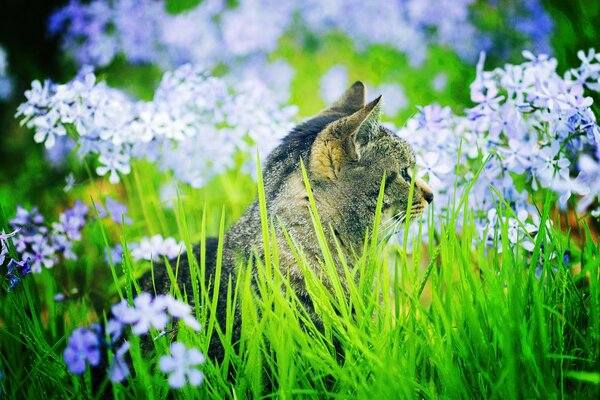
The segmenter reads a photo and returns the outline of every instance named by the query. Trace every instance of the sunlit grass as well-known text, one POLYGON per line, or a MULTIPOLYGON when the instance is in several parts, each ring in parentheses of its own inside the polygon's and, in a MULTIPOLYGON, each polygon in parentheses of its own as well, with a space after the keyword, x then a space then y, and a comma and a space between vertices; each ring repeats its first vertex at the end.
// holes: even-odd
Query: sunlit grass
MULTIPOLYGON (((85 229, 91 243, 100 248, 104 240, 128 243, 142 233, 161 233, 184 239, 193 274, 199 280, 192 293, 185 293, 182 286, 172 285, 171 294, 194 303, 194 313, 203 326, 200 335, 182 326, 173 334, 160 336, 152 342, 155 351, 143 351, 139 338, 131 337, 132 376, 125 385, 111 385, 116 398, 166 398, 172 393, 181 398, 294 398, 299 397, 376 398, 595 398, 599 395, 600 314, 598 274, 600 251, 583 219, 573 229, 584 233, 579 243, 570 239, 554 225, 538 236, 532 256, 506 240, 510 214, 499 200, 502 224, 491 247, 486 247, 475 232, 472 216, 459 198, 429 243, 382 245, 378 239, 379 212, 357 260, 343 260, 341 269, 335 266, 331 255, 340 250, 328 247, 313 199, 311 205, 315 234, 321 245, 324 273, 330 283, 326 286, 308 265, 293 239, 285 237, 306 277, 307 287, 322 324, 313 320, 278 267, 278 254, 274 232, 279 221, 267 217, 263 191, 259 184, 265 257, 241 266, 235 286, 205 288, 206 260, 194 258, 192 248, 197 243, 204 254, 206 236, 221 236, 255 194, 250 183, 241 194, 228 189, 248 178, 231 175, 219 179, 200 192, 182 189, 170 209, 159 200, 156 173, 142 165, 125 184, 135 226, 120 231, 95 224, 85 229), (206 352, 212 336, 218 335, 226 352, 221 365, 209 359, 202 368, 207 378, 201 387, 172 391, 156 364, 159 356, 166 353, 173 337, 206 352), (231 343, 232 318, 223 332, 215 320, 216 290, 227 290, 229 315, 239 306, 243 320, 240 344, 231 343), (568 247, 572 258, 565 264, 562 255, 568 247), (454 226, 461 217, 463 228, 458 234, 454 226), (543 272, 538 280, 534 272, 540 264, 543 272), (582 272, 575 276, 570 268, 580 266, 582 272), (346 293, 340 280, 351 282, 346 293), (256 269, 254 286, 251 270, 256 269)), ((69 375, 62 360, 66 338, 74 328, 103 320, 108 308, 121 294, 131 299, 138 291, 134 280, 151 268, 170 268, 174 279, 179 266, 172 260, 166 265, 134 262, 126 252, 120 265, 113 259, 114 279, 98 248, 79 262, 25 278, 22 287, 1 296, 0 363, 6 377, 0 384, 7 398, 73 397, 92 398, 97 394, 89 369, 83 377, 69 375), (58 304, 52 297, 65 285, 74 289, 80 283, 79 291, 58 304)), ((551 215, 554 200, 549 195, 542 206, 542 222, 551 215)), ((425 216, 418 224, 433 224, 431 216, 425 216)))

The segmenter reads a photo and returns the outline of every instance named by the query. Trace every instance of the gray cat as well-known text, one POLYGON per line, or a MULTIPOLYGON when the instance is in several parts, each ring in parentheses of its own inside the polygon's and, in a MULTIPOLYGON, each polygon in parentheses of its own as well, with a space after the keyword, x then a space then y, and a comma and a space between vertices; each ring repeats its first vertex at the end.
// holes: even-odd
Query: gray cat
MULTIPOLYGON (((330 249, 336 249, 335 240, 340 244, 346 260, 353 260, 362 248, 366 230, 373 225, 380 185, 385 172, 386 178, 382 209, 384 217, 390 220, 401 220, 406 212, 415 158, 412 150, 407 143, 379 124, 381 96, 365 106, 366 89, 363 83, 357 81, 332 105, 316 116, 298 125, 268 157, 263 173, 267 213, 275 221, 279 220, 292 238, 302 249, 311 268, 325 280, 320 262, 321 250, 314 231, 307 192, 303 181, 300 160, 305 164, 319 216, 325 228, 326 237, 330 249)), ((214 277, 217 239, 207 239, 205 259, 208 283, 213 288, 215 279, 220 279, 219 303, 217 309, 217 319, 221 327, 225 328, 226 294, 229 279, 235 280, 239 266, 251 257, 254 251, 262 255, 263 245, 259 204, 257 199, 224 236, 221 277, 214 277)), ((280 267, 284 276, 289 276, 291 285, 308 310, 313 310, 303 275, 285 239, 280 225, 275 223, 280 267)), ((165 267, 155 265, 154 284, 150 275, 142 278, 141 288, 151 292, 168 293, 170 280, 165 267)), ((416 178, 411 216, 419 216, 433 199, 432 191, 424 181, 416 178)), ((178 269, 178 284, 192 297, 191 277, 186 257, 182 257, 178 269)), ((220 360, 223 356, 223 346, 214 334, 208 356, 220 360)), ((233 326, 233 340, 238 341, 241 323, 238 309, 233 326)), ((332 251, 336 265, 340 265, 336 251, 332 251)), ((312 312, 314 320, 319 318, 312 312)))

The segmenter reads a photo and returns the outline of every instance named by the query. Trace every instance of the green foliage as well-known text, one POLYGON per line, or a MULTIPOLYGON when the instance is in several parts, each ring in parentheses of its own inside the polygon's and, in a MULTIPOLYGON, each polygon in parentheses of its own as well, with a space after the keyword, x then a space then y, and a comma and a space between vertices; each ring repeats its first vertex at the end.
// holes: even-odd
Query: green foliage
MULTIPOLYGON (((275 221, 267 218, 261 181, 258 186, 266 257, 256 258, 240 269, 237 287, 204 287, 205 261, 191 256, 191 244, 204 243, 207 233, 223 236, 227 222, 237 218, 239 198, 226 189, 234 175, 211 184, 213 189, 181 194, 172 211, 159 202, 152 170, 140 164, 126 185, 132 213, 141 221, 134 229, 171 234, 176 231, 185 240, 193 276, 200 277, 193 293, 184 293, 174 284, 171 294, 195 303, 194 312, 203 327, 200 335, 181 325, 175 333, 154 339, 149 352, 141 339, 131 338, 131 353, 134 375, 125 385, 105 383, 117 398, 166 398, 175 392, 176 398, 288 398, 303 397, 372 398, 375 392, 379 398, 553 398, 560 397, 595 398, 599 393, 600 318, 599 283, 600 246, 594 242, 584 221, 574 228, 587 233, 574 262, 581 262, 583 273, 574 277, 568 265, 550 255, 578 245, 565 242, 565 235, 550 226, 544 248, 538 239, 534 258, 529 258, 517 247, 512 251, 499 239, 489 248, 472 242, 477 236, 467 211, 462 235, 453 228, 462 203, 459 198, 435 245, 413 244, 412 254, 402 245, 383 246, 379 240, 380 211, 371 233, 366 235, 363 254, 356 260, 345 260, 336 268, 330 255, 341 250, 328 248, 312 196, 306 175, 315 232, 322 246, 324 279, 311 269, 293 239, 285 236, 306 276, 307 287, 323 326, 316 324, 278 268, 278 254, 274 239, 275 221), (205 383, 197 389, 170 390, 164 376, 157 368, 158 356, 165 354, 173 337, 205 352, 214 334, 223 342, 226 356, 220 366, 210 359, 202 368, 206 375, 205 383), (228 291, 230 316, 240 306, 243 321, 240 347, 231 344, 231 322, 223 332, 215 321, 216 291, 228 291), (544 270, 539 280, 533 272, 538 263, 544 270), (257 270, 255 287, 251 286, 252 269, 257 270), (347 293, 342 287, 341 280, 350 281, 347 293)), ((93 292, 114 293, 112 300, 118 299, 115 287, 130 300, 137 292, 134 278, 150 268, 169 268, 173 283, 178 270, 176 261, 163 266, 133 261, 126 251, 121 267, 83 261, 65 271, 51 270, 24 279, 23 285, 9 294, 2 292, 0 342, 0 362, 6 378, 0 382, 8 398, 39 398, 41 392, 61 398, 93 398, 95 394, 89 369, 82 378, 68 374, 61 358, 67 336, 76 327, 100 320, 108 305, 100 306, 93 292), (53 302, 60 276, 80 285, 79 292, 61 303, 53 302), (93 278, 74 281, 82 274, 93 278)), ((118 234, 98 225, 85 233, 99 243, 121 237, 124 244, 130 241, 130 229, 118 234)), ((543 216, 548 217, 552 199, 546 199, 543 216)), ((509 214, 504 210, 502 231, 506 232, 509 214)), ((251 199, 253 190, 247 190, 246 200, 251 199)), ((89 259, 100 260, 99 253, 89 259)))

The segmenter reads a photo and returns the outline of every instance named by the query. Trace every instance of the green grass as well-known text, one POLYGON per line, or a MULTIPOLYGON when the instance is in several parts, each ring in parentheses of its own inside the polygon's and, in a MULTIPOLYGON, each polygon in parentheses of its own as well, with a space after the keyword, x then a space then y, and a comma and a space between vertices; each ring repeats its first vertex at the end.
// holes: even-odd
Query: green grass
MULTIPOLYGON (((241 267, 236 286, 219 287, 229 292, 229 311, 239 306, 243 319, 240 348, 231 345, 231 322, 223 333, 214 319, 214 288, 204 288, 202 277, 192 293, 183 293, 173 285, 172 294, 195 302, 195 314, 203 326, 200 335, 180 325, 176 339, 206 351, 211 336, 218 335, 225 345, 227 355, 220 366, 209 359, 202 368, 207 377, 202 387, 171 391, 157 364, 158 357, 167 352, 171 338, 168 334, 154 341, 155 351, 142 352, 138 338, 131 336, 133 377, 124 385, 113 385, 115 398, 217 398, 427 398, 597 398, 600 393, 600 309, 599 276, 600 250, 583 219, 570 229, 583 233, 581 244, 551 226, 543 248, 539 239, 532 258, 517 246, 511 250, 505 238, 510 211, 501 212, 503 224, 492 247, 486 248, 475 233, 470 212, 459 213, 466 202, 457 198, 454 212, 449 212, 436 240, 407 247, 377 241, 379 216, 366 238, 361 257, 342 263, 343 277, 338 276, 331 255, 339 249, 328 247, 312 200, 315 233, 322 247, 325 273, 331 284, 328 288, 306 264, 303 254, 296 249, 296 260, 303 270, 310 294, 324 327, 317 328, 278 267, 278 253, 273 234, 276 222, 265 214, 264 197, 259 180, 258 191, 261 204, 265 257, 241 267), (581 264, 582 273, 574 276, 558 255, 568 248, 572 251, 571 265, 581 264), (257 290, 251 287, 249 269, 258 269, 257 290), (538 262, 544 267, 541 280, 533 275, 538 262), (460 235, 455 229, 457 218, 464 218, 460 235), (344 357, 336 355, 335 341, 344 349, 344 357), (352 281, 346 294, 339 279, 352 281)), ((131 261, 126 253, 122 266, 108 267, 101 260, 104 234, 109 242, 134 240, 139 235, 158 232, 183 238, 188 249, 208 236, 222 235, 254 194, 247 178, 231 174, 212 183, 211 190, 182 189, 174 207, 168 210, 158 200, 155 174, 149 166, 139 164, 125 186, 136 225, 121 232, 113 226, 100 227, 97 222, 86 228, 88 256, 81 261, 25 278, 19 289, 1 295, 0 366, 5 375, 0 385, 7 398, 94 398, 90 371, 81 377, 69 375, 61 358, 67 337, 74 328, 105 320, 103 314, 120 295, 130 298, 137 292, 133 280, 151 267, 148 263, 131 261), (79 292, 60 304, 51 300, 57 291, 77 287, 79 292), (234 194, 226 188, 245 183, 246 192, 234 194)), ((196 260, 187 253, 197 277, 205 275, 204 259, 196 260)), ((548 219, 554 202, 549 195, 541 212, 548 219)), ((430 215, 419 223, 433 223, 430 215)), ((174 275, 178 264, 170 262, 174 275)), ((288 244, 296 248, 294 241, 288 237, 288 244)))

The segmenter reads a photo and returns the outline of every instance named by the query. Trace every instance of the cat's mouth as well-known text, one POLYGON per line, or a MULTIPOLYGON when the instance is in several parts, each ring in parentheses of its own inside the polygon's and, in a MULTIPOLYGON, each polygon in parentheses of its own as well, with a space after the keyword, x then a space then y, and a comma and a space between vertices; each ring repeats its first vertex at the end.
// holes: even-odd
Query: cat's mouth
MULTIPOLYGON (((390 234, 394 234, 400 231, 405 225, 407 214, 407 210, 398 210, 400 211, 391 212, 386 215, 384 215, 382 227, 390 234)), ((409 218, 411 222, 423 215, 425 208, 425 206, 421 204, 414 204, 410 211, 409 218)))

